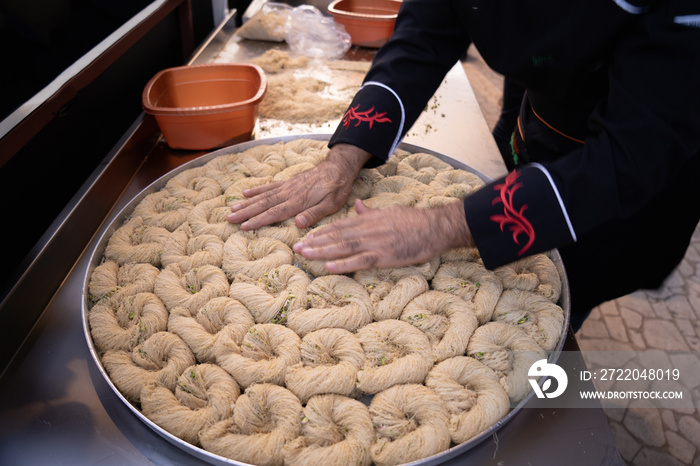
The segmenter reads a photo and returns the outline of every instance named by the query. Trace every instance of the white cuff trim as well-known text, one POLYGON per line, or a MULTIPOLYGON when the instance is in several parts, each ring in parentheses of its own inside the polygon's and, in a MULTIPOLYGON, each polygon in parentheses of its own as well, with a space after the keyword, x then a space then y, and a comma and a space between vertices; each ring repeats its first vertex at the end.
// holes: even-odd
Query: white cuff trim
POLYGON ((388 154, 387 155, 387 159, 391 156, 396 149, 400 143, 402 139, 403 130, 405 123, 405 118, 406 118, 404 106, 402 101, 394 90, 382 83, 373 81, 368 81, 361 86, 364 87, 369 85, 373 85, 381 87, 385 89, 391 93, 395 97, 399 104, 401 111, 401 119, 398 131, 394 141, 388 154))
POLYGON ((574 242, 577 242, 577 237, 572 225, 568 212, 564 204, 560 194, 549 172, 545 167, 538 163, 531 163, 530 166, 538 169, 544 173, 550 184, 554 192, 561 209, 563 215, 570 232, 570 234, 574 242))
POLYGON ((613 0, 620 8, 627 12, 631 14, 641 14, 646 12, 650 8, 647 6, 636 6, 625 0, 613 0))
POLYGON ((700 28, 700 13, 695 15, 689 15, 677 16, 674 18, 674 22, 681 25, 692 27, 700 28))

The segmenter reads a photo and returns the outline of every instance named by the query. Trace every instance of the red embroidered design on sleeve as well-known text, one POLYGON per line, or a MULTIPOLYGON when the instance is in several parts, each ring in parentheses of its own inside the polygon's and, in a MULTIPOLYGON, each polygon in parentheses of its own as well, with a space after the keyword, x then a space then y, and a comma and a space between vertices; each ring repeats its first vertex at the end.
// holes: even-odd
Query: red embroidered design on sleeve
POLYGON ((494 186, 494 191, 499 191, 499 195, 492 201, 492 206, 502 202, 504 209, 504 215, 492 215, 489 219, 499 224, 501 231, 504 231, 505 225, 510 225, 509 229, 512 233, 513 240, 515 244, 520 245, 519 237, 522 233, 527 239, 526 244, 522 247, 518 253, 519 256, 523 255, 532 245, 535 239, 535 232, 533 227, 529 220, 523 214, 529 205, 523 204, 518 211, 513 204, 513 197, 515 192, 523 186, 522 182, 516 182, 521 172, 514 171, 505 177, 505 182, 494 186))
POLYGON ((385 116, 387 112, 383 112, 381 113, 375 112, 375 108, 373 105, 368 111, 359 112, 357 111, 361 105, 359 104, 354 107, 352 107, 343 115, 342 123, 346 129, 349 128, 351 121, 356 120, 355 127, 359 126, 363 122, 368 122, 370 130, 374 123, 383 123, 387 122, 391 123, 391 120, 385 116), (375 115, 371 115, 373 111, 375 115))

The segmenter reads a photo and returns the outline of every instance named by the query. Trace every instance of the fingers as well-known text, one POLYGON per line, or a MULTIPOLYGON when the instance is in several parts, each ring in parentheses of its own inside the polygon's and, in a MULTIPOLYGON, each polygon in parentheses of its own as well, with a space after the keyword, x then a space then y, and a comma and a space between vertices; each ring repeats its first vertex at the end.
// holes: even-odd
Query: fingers
POLYGON ((250 188, 243 191, 243 195, 248 198, 251 198, 275 189, 279 187, 284 181, 277 181, 274 182, 250 188))
POLYGON ((294 245, 293 250, 310 260, 326 260, 326 269, 332 273, 346 273, 373 267, 391 266, 396 260, 389 243, 394 241, 381 230, 371 226, 377 223, 371 220, 367 223, 363 215, 355 217, 341 220, 319 229, 310 235, 305 240, 294 245))
POLYGON ((284 195, 281 185, 277 184, 277 186, 268 185, 244 191, 244 195, 254 195, 252 197, 232 206, 231 211, 226 218, 228 222, 232 223, 241 224, 241 228, 245 230, 252 230, 267 225, 285 220, 291 217, 301 210, 299 201, 284 195))
POLYGON ((307 209, 296 216, 295 221, 298 228, 309 228, 327 216, 333 214, 338 211, 341 206, 333 202, 328 198, 318 204, 307 209))
POLYGON ((380 256, 375 253, 369 252, 358 254, 346 258, 327 262, 325 265, 328 271, 334 274, 343 274, 376 267, 382 267, 380 260, 380 256))
POLYGON ((231 223, 237 223, 242 224, 266 211, 277 204, 277 200, 274 192, 269 191, 266 193, 253 197, 231 206, 231 213, 226 216, 227 220, 231 223))

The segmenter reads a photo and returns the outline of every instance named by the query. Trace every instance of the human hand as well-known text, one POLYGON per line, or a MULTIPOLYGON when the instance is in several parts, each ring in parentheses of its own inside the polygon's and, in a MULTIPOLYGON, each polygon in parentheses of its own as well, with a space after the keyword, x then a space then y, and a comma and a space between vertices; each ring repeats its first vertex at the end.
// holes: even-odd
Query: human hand
POLYGON ((339 274, 375 267, 382 268, 398 267, 426 262, 451 248, 474 245, 465 217, 463 203, 458 201, 440 207, 420 209, 411 207, 397 206, 384 209, 373 209, 366 206, 359 199, 355 203, 357 215, 340 220, 321 228, 294 246, 294 251, 311 260, 327 260, 326 267, 330 273, 339 274))
POLYGON ((272 183, 243 191, 247 199, 231 207, 231 212, 226 219, 231 223, 240 223, 243 230, 250 230, 285 220, 296 215, 295 221, 298 228, 308 228, 326 216, 338 211, 345 203, 351 192, 354 181, 363 165, 369 160, 371 154, 354 146, 343 144, 338 144, 332 148, 325 160, 312 169, 296 175, 288 180, 272 183))

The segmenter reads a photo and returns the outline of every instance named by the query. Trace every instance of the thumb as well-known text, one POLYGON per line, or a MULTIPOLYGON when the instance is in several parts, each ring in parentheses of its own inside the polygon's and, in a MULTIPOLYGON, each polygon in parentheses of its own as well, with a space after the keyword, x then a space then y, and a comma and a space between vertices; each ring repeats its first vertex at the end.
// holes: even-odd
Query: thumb
POLYGON ((355 208, 357 213, 361 215, 371 211, 371 208, 366 206, 360 199, 356 199, 355 202, 355 208))

